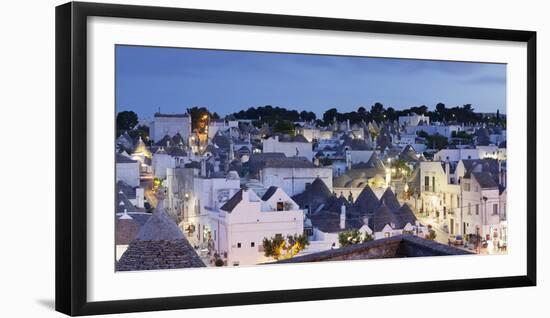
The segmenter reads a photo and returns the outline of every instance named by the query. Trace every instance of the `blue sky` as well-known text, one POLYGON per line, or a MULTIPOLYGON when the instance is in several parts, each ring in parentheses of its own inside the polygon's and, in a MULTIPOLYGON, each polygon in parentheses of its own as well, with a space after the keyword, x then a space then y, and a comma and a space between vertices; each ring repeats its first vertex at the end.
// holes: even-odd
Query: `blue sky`
POLYGON ((500 64, 361 57, 333 56, 214 50, 126 46, 116 46, 116 111, 131 110, 137 112, 140 118, 150 117, 160 108, 163 113, 183 113, 190 106, 205 106, 221 115, 225 115, 254 106, 273 105, 291 109, 313 111, 319 116, 327 109, 334 107, 343 112, 355 110, 361 105, 368 109, 376 102, 399 109, 423 105, 433 109, 438 102, 443 102, 449 107, 470 103, 477 112, 506 112, 506 65, 500 64))

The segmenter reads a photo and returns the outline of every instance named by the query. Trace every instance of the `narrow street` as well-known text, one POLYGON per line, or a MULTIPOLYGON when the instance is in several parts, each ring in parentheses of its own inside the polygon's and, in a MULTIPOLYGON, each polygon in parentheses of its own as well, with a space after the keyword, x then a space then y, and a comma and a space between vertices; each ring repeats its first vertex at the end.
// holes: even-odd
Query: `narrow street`
POLYGON ((152 180, 142 180, 140 185, 144 190, 144 194, 147 201, 152 206, 150 207, 155 208, 157 204, 157 199, 152 190, 153 186, 153 184, 152 180))

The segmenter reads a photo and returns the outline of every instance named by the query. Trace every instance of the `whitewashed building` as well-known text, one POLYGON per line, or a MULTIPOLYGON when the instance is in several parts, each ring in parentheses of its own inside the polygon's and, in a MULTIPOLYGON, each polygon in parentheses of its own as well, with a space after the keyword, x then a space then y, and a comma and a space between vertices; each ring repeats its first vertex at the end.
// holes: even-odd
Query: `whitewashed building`
POLYGON ((189 163, 189 159, 186 152, 182 149, 178 147, 170 147, 166 148, 162 147, 158 147, 160 148, 153 154, 152 159, 152 167, 154 176, 162 179, 166 178, 167 173, 167 169, 174 168, 183 167, 185 163, 189 163))
POLYGON ((239 122, 235 120, 234 121, 228 120, 213 120, 209 122, 208 127, 208 138, 211 139, 215 137, 218 132, 231 135, 230 132, 233 130, 237 131, 239 127, 239 122))
POLYGON ((304 213, 298 206, 282 189, 271 186, 261 199, 252 190, 242 189, 237 192, 222 206, 217 210, 210 211, 208 224, 205 228, 205 232, 209 239, 209 247, 222 257, 228 266, 252 265, 272 260, 264 256, 263 243, 264 238, 270 238, 280 235, 284 237, 297 234, 303 234, 304 213))
POLYGON ((267 186, 276 186, 282 188, 285 192, 291 196, 298 194, 304 191, 307 185, 312 183, 316 178, 320 178, 332 192, 332 167, 326 167, 316 166, 312 163, 306 160, 275 160, 268 161, 259 173, 260 181, 267 186))
POLYGON ((120 154, 116 154, 116 181, 122 181, 129 185, 133 187, 139 186, 140 182, 140 162, 127 157, 120 154))
POLYGON ((288 157, 298 156, 299 157, 304 157, 311 161, 312 161, 313 157, 313 151, 312 144, 306 138, 301 135, 299 135, 288 141, 281 141, 278 136, 271 137, 262 141, 263 151, 265 153, 284 153, 288 157))
POLYGON ((414 114, 416 113, 406 116, 399 116, 399 125, 401 126, 405 125, 408 126, 417 126, 421 123, 428 125, 430 124, 430 120, 429 116, 414 114))
POLYGON ((442 149, 438 151, 438 152, 434 154, 434 161, 446 161, 448 160, 452 162, 457 162, 463 159, 480 159, 480 152, 478 149, 464 148, 459 148, 457 149, 442 149))
POLYGON ((182 114, 167 114, 155 113, 154 116, 153 122, 151 123, 150 132, 151 139, 155 142, 159 141, 167 135, 171 137, 179 133, 186 142, 191 134, 191 117, 188 113, 182 114))
POLYGON ((188 238, 192 244, 205 248, 207 245, 211 234, 207 228, 209 212, 218 210, 224 204, 240 189, 240 180, 238 174, 231 170, 226 176, 221 173, 212 175, 208 177, 201 174, 193 178, 190 191, 184 193, 183 198, 187 208, 183 210, 183 217, 181 218, 180 227, 188 236, 188 238))

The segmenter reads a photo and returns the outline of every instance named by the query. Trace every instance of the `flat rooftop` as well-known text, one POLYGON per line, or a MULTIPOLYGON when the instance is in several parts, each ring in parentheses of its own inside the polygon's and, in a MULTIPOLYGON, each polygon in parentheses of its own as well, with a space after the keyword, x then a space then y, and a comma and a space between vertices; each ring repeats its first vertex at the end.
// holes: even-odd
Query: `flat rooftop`
POLYGON ((470 255, 472 253, 450 246, 408 234, 402 235, 370 241, 365 243, 357 244, 335 249, 299 256, 289 259, 278 261, 277 264, 282 263, 294 263, 313 262, 330 261, 353 260, 414 257, 431 256, 470 255))

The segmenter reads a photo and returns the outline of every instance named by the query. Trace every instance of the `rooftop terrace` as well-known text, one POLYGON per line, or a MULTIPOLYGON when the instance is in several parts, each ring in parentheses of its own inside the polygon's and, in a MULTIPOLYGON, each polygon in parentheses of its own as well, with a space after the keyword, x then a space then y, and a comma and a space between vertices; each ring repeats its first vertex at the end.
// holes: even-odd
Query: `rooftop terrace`
POLYGON ((364 243, 310 254, 279 261, 276 263, 294 263, 347 260, 359 260, 368 259, 391 258, 416 257, 427 256, 467 255, 472 254, 466 251, 412 235, 399 235, 393 237, 375 240, 364 243))

